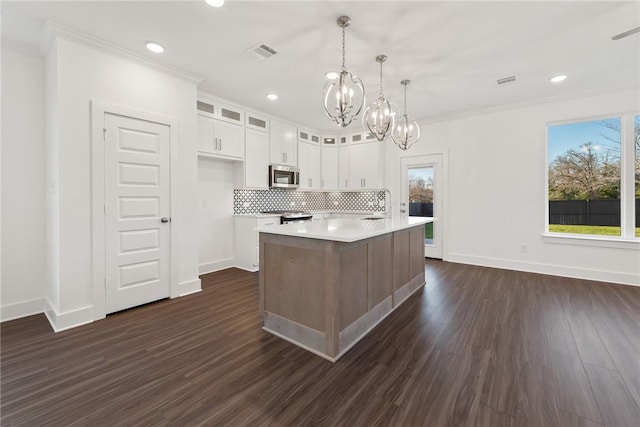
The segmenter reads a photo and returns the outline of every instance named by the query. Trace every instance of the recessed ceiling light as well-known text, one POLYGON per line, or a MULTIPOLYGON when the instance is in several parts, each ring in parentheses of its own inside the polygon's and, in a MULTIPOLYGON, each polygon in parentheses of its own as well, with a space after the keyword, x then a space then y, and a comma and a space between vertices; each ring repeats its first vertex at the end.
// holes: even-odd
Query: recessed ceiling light
POLYGON ((338 73, 334 71, 330 71, 325 74, 326 78, 330 80, 334 80, 338 77, 338 73))
POLYGON ((270 93, 266 94, 266 96, 268 99, 273 101, 278 99, 278 95, 273 93, 270 93))
POLYGON ((550 81, 554 83, 558 83, 563 81, 568 77, 565 75, 558 75, 551 78, 550 81))
POLYGON ((155 42, 148 41, 146 44, 147 49, 155 53, 160 53, 164 52, 164 47, 161 45, 155 42))
POLYGON ((214 7, 220 7, 224 5, 224 0, 205 0, 206 3, 214 7))

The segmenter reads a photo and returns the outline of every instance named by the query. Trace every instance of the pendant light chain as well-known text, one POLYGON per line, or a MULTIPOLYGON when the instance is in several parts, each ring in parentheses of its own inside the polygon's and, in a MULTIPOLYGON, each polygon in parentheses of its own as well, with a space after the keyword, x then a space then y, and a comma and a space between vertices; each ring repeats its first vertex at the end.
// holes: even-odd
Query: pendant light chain
POLYGON ((380 61, 380 91, 379 96, 382 97, 383 97, 383 74, 382 67, 383 61, 380 61))
POLYGON ((405 83, 404 88, 404 115, 406 115, 407 109, 407 86, 405 83))
POLYGON ((346 46, 345 39, 345 27, 342 27, 342 71, 346 71, 345 60, 346 55, 345 50, 345 44, 346 46))

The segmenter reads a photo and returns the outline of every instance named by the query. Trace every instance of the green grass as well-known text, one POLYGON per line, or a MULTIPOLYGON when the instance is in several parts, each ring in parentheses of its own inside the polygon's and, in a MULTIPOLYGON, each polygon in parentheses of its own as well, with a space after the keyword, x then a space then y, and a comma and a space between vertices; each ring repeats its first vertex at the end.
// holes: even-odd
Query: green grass
MULTIPOLYGON (((549 232, 565 233, 580 234, 603 235, 614 236, 620 236, 621 232, 621 228, 612 226, 598 226, 576 225, 567 225, 549 224, 549 232)), ((640 228, 635 228, 635 236, 640 238, 640 228)))
POLYGON ((428 223, 426 224, 425 225, 425 239, 433 239, 433 223, 428 223))

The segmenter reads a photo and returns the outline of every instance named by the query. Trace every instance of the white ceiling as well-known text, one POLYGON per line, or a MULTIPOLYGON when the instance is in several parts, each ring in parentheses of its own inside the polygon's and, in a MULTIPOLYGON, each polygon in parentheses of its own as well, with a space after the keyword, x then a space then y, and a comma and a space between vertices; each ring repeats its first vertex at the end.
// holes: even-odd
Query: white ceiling
POLYGON ((347 14, 353 21, 347 31, 347 68, 362 78, 370 100, 378 93, 378 67, 374 59, 377 54, 385 53, 390 58, 384 66, 385 95, 393 101, 402 105, 401 79, 409 79, 408 110, 418 119, 429 120, 470 111, 549 97, 638 87, 640 83, 640 33, 615 42, 612 36, 640 25, 640 2, 499 1, 495 2, 473 1, 251 1, 230 0, 219 10, 199 1, 144 1, 2 2, 2 36, 26 43, 37 44, 44 20, 50 20, 204 77, 200 90, 324 131, 339 129, 323 114, 322 93, 326 72, 340 67, 341 33, 335 22, 338 16, 347 14), (262 41, 280 52, 272 58, 260 60, 246 52, 262 41), (145 40, 153 40, 165 45, 166 52, 160 56, 149 53, 144 46, 145 40), (498 87, 495 80, 510 75, 517 76, 517 83, 498 87), (551 84, 548 79, 557 74, 566 74, 570 77, 562 84, 551 84), (265 100, 266 92, 276 92, 280 98, 275 102, 265 100))

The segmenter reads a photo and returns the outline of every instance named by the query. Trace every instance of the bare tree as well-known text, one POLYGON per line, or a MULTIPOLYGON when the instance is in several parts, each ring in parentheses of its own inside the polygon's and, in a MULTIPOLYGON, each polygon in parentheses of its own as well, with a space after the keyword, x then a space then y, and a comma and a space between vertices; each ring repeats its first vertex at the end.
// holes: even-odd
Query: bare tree
POLYGON ((427 178, 426 180, 422 177, 417 175, 413 175, 409 177, 409 203, 433 203, 433 182, 431 177, 427 178))
POLYGON ((620 164, 619 157, 607 149, 603 150, 591 141, 582 146, 581 152, 570 148, 565 154, 557 156, 549 166, 549 200, 574 200, 619 198, 620 184, 620 164))

